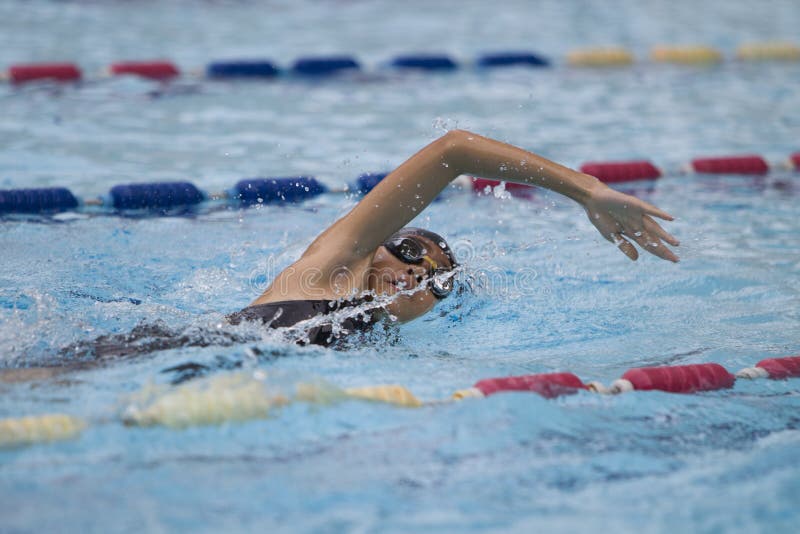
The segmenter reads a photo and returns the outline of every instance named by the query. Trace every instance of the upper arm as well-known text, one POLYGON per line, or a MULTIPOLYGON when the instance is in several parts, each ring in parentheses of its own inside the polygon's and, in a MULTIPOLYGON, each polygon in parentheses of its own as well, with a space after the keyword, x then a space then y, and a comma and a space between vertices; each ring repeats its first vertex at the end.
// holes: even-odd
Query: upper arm
POLYGON ((320 235, 309 247, 304 255, 322 256, 340 265, 348 265, 370 254, 391 235, 406 225, 434 200, 439 193, 461 172, 454 155, 460 144, 464 132, 452 131, 426 146, 385 177, 346 215, 337 221, 320 235))

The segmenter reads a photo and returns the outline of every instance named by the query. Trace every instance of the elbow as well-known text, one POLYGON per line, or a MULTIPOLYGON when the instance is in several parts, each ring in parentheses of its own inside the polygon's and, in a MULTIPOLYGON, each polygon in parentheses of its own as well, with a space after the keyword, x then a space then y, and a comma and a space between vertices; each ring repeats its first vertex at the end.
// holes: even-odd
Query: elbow
POLYGON ((461 163, 464 159, 464 155, 469 144, 474 141, 476 135, 464 130, 450 130, 443 136, 439 140, 441 144, 443 160, 447 162, 449 167, 456 171, 460 174, 461 170, 461 163))
POLYGON ((448 131, 441 139, 444 143, 447 150, 455 150, 463 148, 469 142, 474 139, 475 135, 465 130, 456 129, 448 131))

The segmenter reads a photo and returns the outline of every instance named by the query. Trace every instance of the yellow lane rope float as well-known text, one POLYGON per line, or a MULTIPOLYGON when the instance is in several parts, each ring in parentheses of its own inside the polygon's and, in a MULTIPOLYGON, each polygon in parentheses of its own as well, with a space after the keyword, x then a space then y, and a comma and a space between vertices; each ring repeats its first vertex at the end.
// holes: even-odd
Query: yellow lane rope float
POLYGON ((792 43, 784 42, 776 42, 772 43, 746 43, 741 45, 737 50, 736 55, 737 59, 749 61, 796 61, 800 60, 800 47, 792 43))
POLYGON ((651 59, 656 62, 687 64, 712 64, 722 61, 722 54, 716 49, 706 46, 656 46, 651 51, 651 59))
POLYGON ((121 413, 122 422, 130 426, 166 426, 172 428, 183 428, 194 426, 219 424, 230 421, 242 421, 267 417, 273 408, 287 404, 290 400, 279 391, 270 392, 263 382, 253 376, 242 373, 236 373, 196 381, 172 388, 148 386, 128 399, 128 404, 121 413))
POLYGON ((83 420, 69 415, 61 414, 46 414, 37 416, 29 416, 18 418, 9 418, 0 420, 0 448, 8 448, 19 447, 38 443, 68 440, 77 437, 87 425, 83 420))
POLYGON ((258 372, 253 374, 235 373, 194 381, 177 387, 147 386, 127 399, 121 417, 125 424, 131 426, 163 426, 174 428, 220 424, 231 421, 243 421, 268 417, 272 411, 293 401, 327 405, 352 399, 379 402, 406 407, 418 407, 423 405, 408 389, 398 385, 381 385, 344 389, 322 382, 296 384, 294 394, 289 394, 265 381, 266 374, 258 372))
POLYGON ((633 55, 627 50, 621 47, 605 47, 601 48, 594 48, 573 50, 567 54, 567 63, 572 66, 591 67, 605 67, 624 66, 632 64, 634 60, 633 55))
POLYGON ((399 385, 379 385, 375 386, 370 386, 346 389, 345 392, 351 398, 376 402, 381 402, 409 408, 420 407, 423 403, 404 387, 399 385))

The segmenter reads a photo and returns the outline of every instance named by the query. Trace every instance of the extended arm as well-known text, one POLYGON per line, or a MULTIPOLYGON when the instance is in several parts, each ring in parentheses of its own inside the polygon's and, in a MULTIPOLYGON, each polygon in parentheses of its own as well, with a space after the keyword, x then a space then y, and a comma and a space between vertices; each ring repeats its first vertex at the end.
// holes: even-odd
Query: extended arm
POLYGON ((663 244, 662 240, 674 246, 679 242, 659 226, 652 217, 673 220, 670 215, 643 201, 612 190, 591 176, 578 172, 516 147, 468 132, 456 130, 448 133, 419 151, 381 181, 353 210, 318 237, 305 254, 317 255, 324 251, 326 256, 336 251, 335 263, 348 264, 370 254, 389 236, 404 226, 420 213, 453 180, 461 174, 470 174, 483 177, 545 187, 573 199, 584 207, 591 221, 606 239, 617 244, 626 255, 635 261, 638 252, 624 236, 636 242, 646 250, 664 259, 677 261, 677 257, 663 244))

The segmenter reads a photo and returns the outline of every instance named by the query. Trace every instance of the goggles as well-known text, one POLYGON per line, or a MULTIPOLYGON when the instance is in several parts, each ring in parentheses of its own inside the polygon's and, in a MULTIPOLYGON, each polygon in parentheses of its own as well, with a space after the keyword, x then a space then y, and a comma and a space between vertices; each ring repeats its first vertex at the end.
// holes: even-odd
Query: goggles
POLYGON ((453 280, 454 274, 452 269, 440 268, 437 262, 427 255, 427 251, 424 244, 418 240, 408 236, 406 237, 398 237, 383 243, 383 246, 394 256, 401 261, 408 264, 420 264, 424 261, 428 262, 430 268, 428 274, 428 286, 434 297, 441 300, 447 297, 453 291, 453 280))

